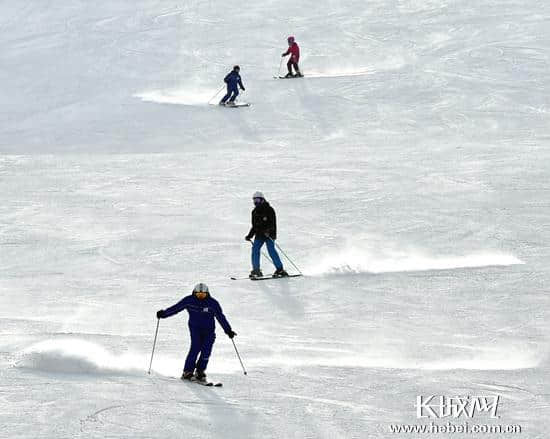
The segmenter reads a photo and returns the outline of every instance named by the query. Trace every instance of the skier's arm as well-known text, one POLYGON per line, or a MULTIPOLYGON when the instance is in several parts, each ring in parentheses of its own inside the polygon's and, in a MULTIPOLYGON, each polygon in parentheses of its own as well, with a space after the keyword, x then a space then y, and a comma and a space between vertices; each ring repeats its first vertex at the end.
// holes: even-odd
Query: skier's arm
POLYGON ((272 207, 270 210, 270 214, 268 219, 268 223, 266 226, 266 231, 265 229, 266 236, 268 236, 272 238, 272 239, 276 239, 276 215, 275 211, 272 207))
POLYGON ((227 335, 234 334, 230 325, 225 316, 219 303, 216 303, 215 310, 215 316, 217 320, 222 327, 224 331, 227 335))
POLYGON ((160 318, 166 318, 178 313, 185 309, 188 305, 186 298, 185 298, 180 301, 174 305, 164 310, 160 316, 158 314, 156 315, 160 318))
POLYGON ((227 83, 228 83, 229 78, 231 74, 230 72, 229 75, 228 73, 224 79, 224 82, 227 83))
POLYGON ((276 218, 276 214, 274 209, 273 212, 273 227, 271 237, 275 240, 277 236, 277 231, 276 218))
POLYGON ((291 52, 293 60, 296 61, 298 60, 300 54, 300 50, 296 43, 294 44, 291 49, 293 50, 288 49, 291 52))
POLYGON ((285 52, 281 54, 283 55, 281 55, 282 57, 287 56, 290 52, 290 48, 285 52))
POLYGON ((245 238, 246 241, 251 240, 255 233, 254 230, 253 212, 251 215, 251 218, 252 226, 249 232, 245 238))
POLYGON ((245 91, 245 87, 243 85, 241 78, 239 77, 238 83, 241 89, 241 90, 245 91))

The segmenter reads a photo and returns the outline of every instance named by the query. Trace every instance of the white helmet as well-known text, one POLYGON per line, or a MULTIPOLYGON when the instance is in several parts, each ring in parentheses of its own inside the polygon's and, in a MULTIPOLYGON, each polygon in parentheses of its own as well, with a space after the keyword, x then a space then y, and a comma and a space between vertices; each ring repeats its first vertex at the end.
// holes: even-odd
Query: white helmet
POLYGON ((258 191, 256 191, 253 195, 252 199, 256 198, 260 198, 265 199, 265 198, 262 192, 258 191))
POLYGON ((209 293, 209 289, 208 286, 204 283, 200 283, 196 284, 193 290, 193 294, 194 293, 202 292, 209 293))

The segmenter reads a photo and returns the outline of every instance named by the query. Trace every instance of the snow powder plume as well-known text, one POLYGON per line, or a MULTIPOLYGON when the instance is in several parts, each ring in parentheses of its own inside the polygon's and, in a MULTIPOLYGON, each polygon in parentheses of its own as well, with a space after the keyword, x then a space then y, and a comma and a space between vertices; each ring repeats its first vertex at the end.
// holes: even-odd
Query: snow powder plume
POLYGON ((507 266, 525 263, 512 255, 497 253, 481 253, 462 256, 432 256, 423 254, 419 252, 382 252, 386 254, 375 254, 370 251, 357 248, 348 248, 337 253, 326 256, 319 264, 307 270, 308 274, 314 275, 351 273, 355 274, 364 273, 381 273, 454 269, 496 266, 507 266))
MULTIPOLYGON (((136 94, 135 97, 142 99, 142 101, 162 104, 185 105, 192 106, 203 105, 207 105, 209 101, 213 99, 213 95, 217 91, 213 89, 196 88, 191 90, 183 89, 161 90, 155 90, 136 94)), ((220 92, 220 99, 222 95, 220 92)))
POLYGON ((62 373, 131 375, 144 374, 146 359, 136 356, 127 355, 117 356, 110 353, 99 345, 80 339, 62 339, 60 340, 47 340, 33 345, 24 350, 16 366, 45 372, 62 373))

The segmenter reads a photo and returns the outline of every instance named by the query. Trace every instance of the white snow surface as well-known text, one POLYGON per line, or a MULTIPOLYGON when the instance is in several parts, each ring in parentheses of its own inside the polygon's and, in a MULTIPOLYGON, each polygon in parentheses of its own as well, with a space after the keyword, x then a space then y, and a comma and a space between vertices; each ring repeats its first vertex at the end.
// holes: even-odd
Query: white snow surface
MULTIPOLYGON (((535 0, 268 1, 247 2, 146 0, 102 2, 17 0, 0 2, 0 195, 0 436, 7 438, 352 438, 435 437, 389 432, 392 424, 426 424, 434 419, 416 419, 417 395, 499 395, 499 420, 488 419, 486 412, 470 422, 522 425, 521 438, 546 438, 550 429, 549 341, 550 337, 550 152, 549 89, 550 4, 535 0), (207 283, 231 322, 248 375, 244 375, 232 345, 220 328, 207 373, 225 387, 210 389, 178 381, 189 344, 186 312, 160 322, 151 376, 147 374, 156 324, 155 311, 178 302, 199 281, 207 283), (306 276, 262 282, 229 280, 250 271, 250 246, 243 239, 249 228, 252 192, 261 189, 278 212, 278 244, 306 276), (236 110, 216 107, 223 77, 238 63, 246 89, 240 99, 253 105, 236 110), (280 56, 291 33, 301 45, 304 79, 277 81, 280 56)), ((437 437, 511 437, 441 432, 437 437)), ((297 271, 283 256, 288 272, 297 271)), ((264 258, 263 271, 273 270, 264 258)))

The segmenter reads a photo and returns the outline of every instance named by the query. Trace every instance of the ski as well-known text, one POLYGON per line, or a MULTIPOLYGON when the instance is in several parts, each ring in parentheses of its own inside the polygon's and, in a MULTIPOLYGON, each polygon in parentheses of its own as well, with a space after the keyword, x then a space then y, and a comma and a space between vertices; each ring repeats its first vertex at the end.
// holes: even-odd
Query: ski
POLYGON ((301 274, 291 274, 287 276, 268 276, 254 277, 250 278, 249 276, 243 277, 230 277, 231 280, 245 280, 247 279, 255 281, 273 279, 281 279, 286 278, 299 277, 304 276, 301 274))
POLYGON ((290 274, 292 275, 284 276, 270 276, 254 277, 250 278, 250 280, 257 281, 273 279, 281 279, 295 277, 300 277, 303 275, 301 274, 290 274))
POLYGON ((221 105, 222 107, 227 108, 232 108, 249 107, 250 105, 250 103, 240 102, 232 105, 228 104, 224 105, 221 105))
POLYGON ((244 102, 240 102, 233 105, 229 105, 213 104, 209 104, 209 105, 222 107, 225 108, 233 108, 248 107, 252 105, 249 103, 244 102))
POLYGON ((272 78, 277 79, 297 79, 302 78, 305 76, 303 75, 299 76, 292 76, 288 77, 284 76, 275 76, 272 78))
POLYGON ((159 378, 164 380, 175 381, 186 382, 190 382, 194 383, 208 387, 222 387, 223 383, 219 382, 201 381, 198 380, 193 377, 192 379, 183 379, 180 377, 171 376, 167 376, 156 374, 154 375, 158 377, 159 378))
POLYGON ((223 383, 219 382, 203 381, 193 378, 189 380, 187 379, 181 379, 181 381, 186 382, 190 382, 194 383, 207 387, 222 387, 223 385, 223 383))

